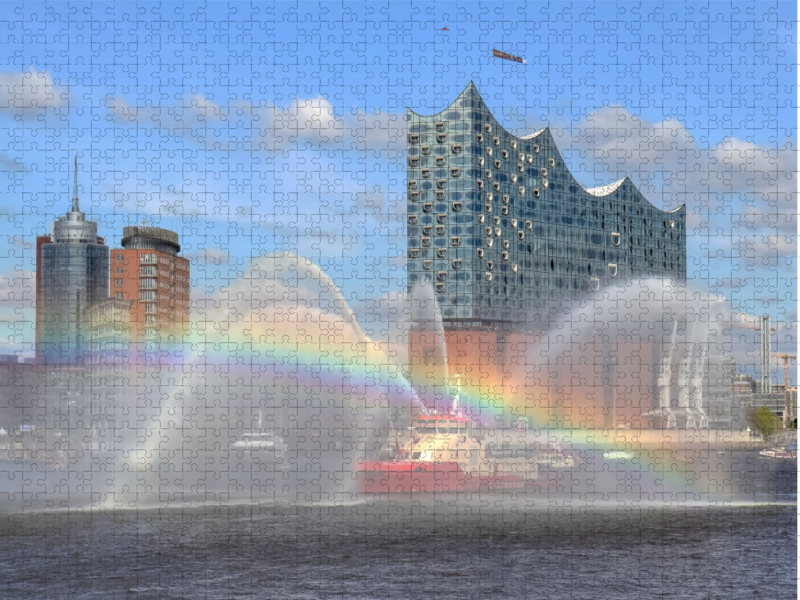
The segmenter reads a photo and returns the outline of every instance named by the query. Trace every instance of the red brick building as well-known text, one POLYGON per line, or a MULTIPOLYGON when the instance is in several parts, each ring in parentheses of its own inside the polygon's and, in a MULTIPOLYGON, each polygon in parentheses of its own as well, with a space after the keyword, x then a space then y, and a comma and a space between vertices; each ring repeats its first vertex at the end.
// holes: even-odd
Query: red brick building
POLYGON ((188 260, 178 256, 180 248, 178 235, 172 231, 143 225, 123 228, 122 248, 111 251, 110 296, 132 301, 130 331, 132 342, 161 342, 166 343, 183 341, 190 328, 190 307, 189 303, 190 269, 188 260))

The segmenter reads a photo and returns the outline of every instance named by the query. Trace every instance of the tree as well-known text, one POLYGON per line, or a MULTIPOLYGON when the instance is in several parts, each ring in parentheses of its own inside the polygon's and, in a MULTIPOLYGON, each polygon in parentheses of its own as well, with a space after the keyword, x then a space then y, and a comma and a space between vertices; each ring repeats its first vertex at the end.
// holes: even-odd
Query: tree
POLYGON ((760 407, 753 410, 749 416, 749 421, 755 431, 760 434, 765 438, 777 432, 780 428, 780 421, 777 415, 765 407, 760 407))

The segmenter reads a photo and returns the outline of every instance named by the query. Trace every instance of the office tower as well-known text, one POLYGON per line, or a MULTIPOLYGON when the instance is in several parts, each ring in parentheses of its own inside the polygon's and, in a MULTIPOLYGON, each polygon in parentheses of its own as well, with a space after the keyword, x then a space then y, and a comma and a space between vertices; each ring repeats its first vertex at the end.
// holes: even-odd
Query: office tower
POLYGON ((97 233, 97 223, 88 220, 79 207, 77 168, 77 155, 74 164, 73 196, 71 210, 53 222, 50 235, 37 237, 36 347, 37 361, 49 364, 82 364, 83 344, 81 330, 84 310, 95 303, 108 297, 109 250, 97 233))
POLYGON ((190 273, 188 260, 178 256, 180 249, 178 234, 162 228, 146 226, 144 222, 141 226, 128 226, 123 229, 122 249, 111 250, 111 291, 113 297, 132 301, 131 308, 131 336, 134 341, 153 342, 181 342, 189 329, 189 291, 190 273))

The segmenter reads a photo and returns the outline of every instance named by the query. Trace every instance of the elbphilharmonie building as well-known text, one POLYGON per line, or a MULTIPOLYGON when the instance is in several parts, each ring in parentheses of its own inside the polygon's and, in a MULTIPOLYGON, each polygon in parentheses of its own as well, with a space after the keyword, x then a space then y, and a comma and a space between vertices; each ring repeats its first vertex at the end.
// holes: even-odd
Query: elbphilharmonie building
POLYGON ((567 169, 548 128, 521 138, 509 133, 492 115, 472 82, 449 107, 434 115, 424 116, 408 110, 407 144, 408 226, 408 289, 425 279, 432 283, 446 330, 510 330, 525 322, 529 315, 550 303, 579 299, 616 280, 643 277, 667 278, 684 283, 686 276, 686 207, 664 212, 651 204, 627 177, 608 186, 585 189, 567 169))

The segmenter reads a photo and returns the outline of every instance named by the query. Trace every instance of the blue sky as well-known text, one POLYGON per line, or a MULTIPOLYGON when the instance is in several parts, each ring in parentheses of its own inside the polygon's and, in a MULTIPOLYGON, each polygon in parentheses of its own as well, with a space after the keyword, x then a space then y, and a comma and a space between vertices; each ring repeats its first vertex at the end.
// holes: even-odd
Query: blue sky
POLYGON ((118 247, 123 226, 143 220, 178 231, 193 267, 193 300, 199 301, 238 275, 252 256, 286 248, 312 258, 328 272, 369 328, 370 305, 401 290, 405 282, 404 108, 427 114, 447 106, 472 79, 495 114, 511 130, 524 135, 549 124, 568 167, 585 187, 603 185, 628 175, 656 206, 668 209, 687 203, 689 218, 689 280, 698 288, 730 298, 734 310, 755 315, 768 313, 781 324, 776 339, 779 350, 794 350, 796 310, 796 6, 792 3, 454 3, 282 3, 274 7, 234 3, 23 3, 7 3, 0 24, 0 205, 0 281, 8 298, 1 314, 0 349, 32 352, 34 240, 69 204, 72 156, 79 153, 81 202, 111 246, 118 247), (527 66, 492 58, 493 47, 525 57, 527 66))

